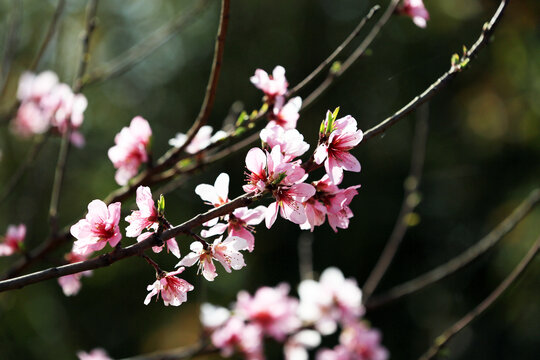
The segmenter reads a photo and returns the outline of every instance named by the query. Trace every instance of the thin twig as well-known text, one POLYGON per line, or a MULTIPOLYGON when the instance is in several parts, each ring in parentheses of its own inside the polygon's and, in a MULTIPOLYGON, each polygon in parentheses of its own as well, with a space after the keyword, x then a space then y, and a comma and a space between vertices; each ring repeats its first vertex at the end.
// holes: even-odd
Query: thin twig
POLYGON ((220 20, 215 45, 213 62, 204 100, 199 113, 195 121, 187 133, 186 140, 183 145, 177 148, 173 148, 162 157, 158 162, 158 168, 164 169, 176 162, 178 157, 192 141, 200 128, 206 124, 213 108, 219 77, 221 72, 221 68, 229 20, 230 0, 221 0, 221 7, 220 20))
POLYGON ((540 249, 540 236, 534 243, 523 259, 520 262, 496 289, 470 312, 436 338, 434 343, 425 354, 420 357, 420 360, 428 360, 434 358, 442 348, 451 339, 462 330, 483 313, 507 290, 509 286, 513 284, 519 276, 523 274, 526 269, 531 263, 540 249))
POLYGON ((47 32, 43 41, 39 49, 37 54, 29 68, 29 71, 33 71, 37 68, 55 33, 58 26, 59 21, 65 7, 65 0, 58 0, 57 6, 54 13, 48 28, 47 32))
POLYGON ((313 262, 313 233, 304 231, 300 235, 298 241, 298 260, 300 278, 301 280, 314 279, 313 262))
MULTIPOLYGON (((405 106, 383 121, 365 132, 364 133, 363 141, 367 141, 373 137, 384 132, 398 121, 414 110, 419 106, 427 101, 444 87, 455 77, 460 73, 461 68, 452 67, 423 92, 412 100, 405 106)), ((470 49, 469 49, 461 60, 462 64, 466 64, 478 55, 479 51, 487 45, 496 27, 500 21, 510 0, 502 0, 494 15, 489 22, 484 24, 482 31, 479 37, 470 49)))
MULTIPOLYGON (((53 184, 49 209, 49 220, 51 228, 51 233, 56 236, 58 229, 57 219, 58 217, 58 208, 67 158, 69 152, 71 131, 70 121, 69 120, 64 133, 63 132, 62 140, 55 172, 54 180, 53 184)), ((98 0, 91 0, 88 5, 86 20, 86 26, 82 41, 82 49, 81 58, 77 74, 74 80, 73 86, 73 90, 76 94, 81 91, 83 86, 82 79, 86 71, 90 56, 89 50, 91 37, 95 29, 98 0)))
POLYGON ((100 82, 105 81, 123 74, 155 52, 158 48, 165 44, 172 36, 181 31, 192 22, 200 18, 200 15, 210 2, 209 0, 199 0, 195 6, 186 12, 182 11, 181 14, 167 24, 154 31, 153 33, 135 45, 96 69, 90 72, 84 80, 86 86, 100 82))
POLYGON ((27 169, 31 166, 40 152, 48 137, 50 133, 48 132, 45 134, 41 135, 36 138, 32 147, 29 151, 25 160, 18 168, 7 184, 4 186, 0 196, 0 203, 2 203, 12 192, 16 185, 17 185, 27 169))
POLYGON ((357 61, 360 56, 362 56, 367 49, 393 14, 400 0, 392 0, 381 17, 358 47, 344 62, 341 66, 338 71, 329 73, 328 77, 304 100, 302 106, 303 109, 307 108, 317 99, 333 84, 335 80, 341 76, 357 61))
POLYGON ((474 245, 470 247, 462 253, 449 261, 422 275, 406 282, 393 288, 384 294, 372 298, 365 306, 369 309, 374 309, 401 298, 424 288, 452 274, 470 263, 486 252, 498 243, 502 238, 516 227, 526 216, 530 211, 540 203, 540 189, 535 189, 529 195, 512 213, 499 224, 487 235, 474 245))
POLYGON ((381 7, 378 5, 374 5, 370 10, 366 16, 362 18, 360 22, 357 26, 337 48, 311 73, 293 88, 288 92, 287 96, 291 97, 293 96, 315 78, 329 65, 336 59, 349 44, 353 39, 357 37, 364 26, 373 16, 381 7))
POLYGON ((419 109, 413 142, 410 171, 405 183, 405 191, 400 211, 390 237, 382 253, 373 269, 362 288, 363 296, 363 302, 367 302, 371 296, 390 265, 409 226, 408 219, 415 209, 419 202, 417 193, 421 180, 423 166, 425 157, 428 129, 428 109, 427 104, 419 109))
POLYGON ((7 33, 6 44, 2 60, 0 72, 0 100, 4 97, 7 88, 8 80, 11 68, 11 62, 13 58, 22 20, 23 4, 22 0, 13 0, 13 9, 10 13, 11 23, 7 33))

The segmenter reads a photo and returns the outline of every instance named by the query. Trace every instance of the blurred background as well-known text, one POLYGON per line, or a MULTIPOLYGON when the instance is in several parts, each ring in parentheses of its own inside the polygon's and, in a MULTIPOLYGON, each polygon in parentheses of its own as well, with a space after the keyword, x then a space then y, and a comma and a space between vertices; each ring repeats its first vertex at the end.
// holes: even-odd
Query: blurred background
MULTIPOLYGON (((396 258, 376 293, 419 275, 465 250, 486 234, 519 204, 540 181, 540 3, 535 0, 512 1, 491 43, 469 67, 429 103, 429 133, 426 162, 421 187, 422 201, 417 209, 420 222, 408 231, 396 258)), ((143 306, 147 285, 154 281, 154 272, 141 258, 129 258, 83 279, 83 287, 77 296, 65 297, 54 279, 0 295, 0 359, 75 359, 75 351, 103 347, 115 359, 194 343, 200 331, 196 309, 203 300, 227 307, 242 289, 254 292, 259 286, 288 282, 294 292, 299 280, 297 245, 302 230, 281 218, 271 230, 258 226, 255 252, 246 255, 247 271, 221 272, 213 283, 205 283, 192 267, 183 274, 196 288, 181 307, 164 307, 161 302, 143 306)), ((82 217, 90 200, 102 198, 117 187, 107 151, 114 143, 114 135, 137 114, 147 118, 153 128, 153 153, 158 157, 168 149, 167 141, 177 132, 186 132, 200 109, 210 68, 219 13, 219 1, 212 1, 188 26, 128 72, 107 81, 88 86, 84 91, 89 103, 81 130, 87 140, 86 148, 71 150, 60 207, 60 225, 68 226, 82 217)), ((476 41, 483 23, 491 17, 499 1, 491 0, 424 1, 431 17, 426 29, 417 28, 409 18, 394 16, 362 58, 300 117, 298 128, 314 149, 319 125, 327 109, 341 108, 340 115, 352 114, 362 129, 368 129, 399 109, 449 68, 451 55, 476 41)), ((240 101, 247 110, 259 108, 262 94, 248 82, 256 67, 270 71, 277 65, 284 65, 290 85, 298 83, 335 49, 374 4, 387 5, 388 1, 346 0, 233 1, 222 72, 210 125, 219 130, 233 103, 240 101)), ((393 228, 402 201, 404 180, 408 173, 415 117, 413 113, 380 137, 373 139, 353 152, 362 164, 362 173, 347 173, 343 185, 363 185, 351 205, 354 214, 349 229, 335 234, 326 224, 312 232, 314 270, 318 273, 333 265, 363 285, 393 228)), ((374 327, 380 329, 392 359, 414 359, 426 350, 435 337, 484 299, 518 263, 540 231, 540 209, 534 210, 501 244, 471 265, 439 283, 365 315, 374 327)), ((525 275, 491 308, 452 341, 447 355, 451 359, 538 359, 540 352, 540 263, 537 259, 525 275)), ((195 6, 197 0, 101 1, 98 10, 99 23, 92 41, 89 71, 97 69, 162 26, 195 6)), ((26 223, 28 229, 26 248, 33 249, 50 233, 46 217, 60 139, 54 136, 45 144, 33 166, 0 206, 0 233, 10 224, 26 223)), ((15 4, 22 4, 21 24, 5 95, 0 101, 1 112, 13 105, 19 76, 32 63, 56 7, 57 1, 0 1, 0 49, 4 49, 9 27, 17 13, 15 4)), ((54 70, 63 82, 71 84, 78 65, 86 1, 68 0, 56 34, 37 71, 54 70)), ((196 174, 167 196, 167 218, 176 225, 207 208, 193 191, 198 183, 212 183, 222 170, 231 176, 230 197, 242 194, 245 150, 196 174)), ((16 138, 4 124, 0 129, 0 184, 6 184, 32 146, 32 141, 16 138)), ((65 246, 32 270, 57 264, 69 247, 65 246)), ((164 253, 152 256, 166 269, 172 270, 177 259, 164 253)), ((182 253, 187 254, 190 238, 178 237, 182 253)), ((135 207, 133 198, 123 204, 124 217, 135 207)), ((1 274, 15 259, 0 257, 1 274)), ((305 97, 323 77, 298 95, 305 97)))

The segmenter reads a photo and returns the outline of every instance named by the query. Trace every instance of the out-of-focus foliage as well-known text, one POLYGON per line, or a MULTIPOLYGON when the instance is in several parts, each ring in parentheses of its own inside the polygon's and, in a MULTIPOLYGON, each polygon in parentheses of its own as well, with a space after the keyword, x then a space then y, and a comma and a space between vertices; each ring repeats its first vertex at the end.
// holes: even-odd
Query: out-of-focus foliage
MULTIPOLYGON (((502 220, 533 187, 538 186, 540 175, 540 4, 537 0, 512 1, 490 45, 460 76, 429 103, 430 129, 419 213, 420 223, 410 230, 379 291, 418 275, 467 248, 502 220)), ((214 283, 207 283, 191 269, 183 274, 196 288, 182 307, 164 307, 160 302, 143 306, 146 285, 154 282, 154 272, 142 259, 132 258, 95 272, 92 277, 83 279, 83 288, 77 297, 65 298, 55 280, 0 294, 0 359, 73 359, 77 350, 104 347, 116 358, 194 343, 200 331, 196 310, 203 299, 223 306, 234 300, 237 291, 285 281, 295 286, 298 282, 297 241, 301 233, 296 225, 280 220, 270 232, 261 226, 257 231, 255 252, 246 255, 247 270, 220 274, 214 283)), ((90 199, 102 198, 116 187, 113 168, 106 155, 116 133, 137 114, 147 118, 153 129, 153 152, 158 156, 168 149, 167 140, 176 132, 185 132, 195 118, 202 100, 212 57, 219 7, 216 0, 187 28, 126 74, 84 89, 89 102, 82 130, 88 142, 84 150, 72 149, 60 206, 60 225, 71 224, 82 216, 90 199)), ((426 29, 418 29, 408 18, 393 17, 365 56, 299 119, 299 129, 314 148, 319 124, 327 110, 340 106, 342 114, 352 114, 364 130, 396 111, 448 69, 451 55, 473 42, 499 2, 494 0, 425 1, 431 16, 426 29)), ((233 1, 222 74, 210 125, 221 128, 232 103, 240 100, 248 111, 260 107, 260 93, 248 81, 256 68, 270 70, 278 64, 285 66, 290 84, 296 84, 323 60, 342 40, 376 1, 330 0, 233 1)), ((344 185, 363 184, 351 206, 355 215, 348 230, 334 234, 327 225, 314 231, 314 267, 319 272, 333 264, 363 284, 389 235, 398 212, 408 169, 414 114, 354 152, 364 166, 360 174, 347 174, 344 185)), ((383 333, 383 342, 395 359, 411 359, 422 353, 437 335, 479 302, 511 271, 539 231, 540 210, 534 211, 502 244, 471 266, 432 287, 366 316, 383 333)), ((450 358, 537 359, 540 345, 539 262, 496 305, 451 342, 450 358)), ((168 0, 100 1, 98 26, 92 44, 90 71, 122 52, 197 2, 168 0)), ((46 214, 60 139, 54 138, 45 145, 36 162, 1 207, 0 230, 12 222, 28 224, 27 248, 36 247, 49 233, 46 214)), ((38 70, 53 69, 63 82, 71 83, 77 67, 86 1, 68 1, 57 33, 38 70)), ((0 105, 4 111, 14 102, 18 76, 32 63, 57 1, 26 1, 7 92, 0 105)), ((212 183, 219 172, 226 171, 231 175, 231 196, 241 195, 245 151, 209 167, 166 196, 168 220, 177 224, 206 208, 193 191, 200 182, 212 183)), ((6 125, 0 129, 0 183, 6 184, 32 144, 13 137, 6 125)), ((4 48, 15 1, 1 0, 0 5, 0 49, 4 48)), ((162 253, 154 258, 171 271, 175 259, 162 253)), ((66 249, 62 249, 39 266, 54 265, 66 249)), ((188 238, 179 238, 182 253, 187 253, 188 238)), ((134 200, 123 203, 124 217, 134 205, 134 200)), ((1 258, 0 271, 9 268, 10 259, 1 258)))

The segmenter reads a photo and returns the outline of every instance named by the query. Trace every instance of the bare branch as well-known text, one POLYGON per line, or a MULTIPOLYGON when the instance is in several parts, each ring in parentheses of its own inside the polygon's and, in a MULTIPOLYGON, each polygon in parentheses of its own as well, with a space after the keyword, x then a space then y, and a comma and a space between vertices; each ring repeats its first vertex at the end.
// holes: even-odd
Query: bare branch
POLYGON ((434 343, 425 354, 420 357, 420 360, 428 360, 434 358, 446 343, 483 313, 507 290, 509 286, 513 284, 519 276, 523 274, 526 269, 531 263, 540 249, 540 236, 534 243, 523 259, 495 290, 471 311, 444 332, 443 334, 436 338, 434 343))
POLYGON ((516 227, 526 216, 530 211, 540 203, 540 189, 535 189, 529 195, 516 209, 487 235, 477 243, 449 261, 422 275, 403 284, 396 286, 386 293, 372 298, 365 306, 369 309, 374 309, 401 298, 424 288, 452 274, 470 263, 486 252, 498 243, 502 238, 516 227))
POLYGON ((326 58, 317 68, 299 83, 292 89, 288 92, 287 96, 290 97, 294 96, 295 94, 303 88, 316 77, 329 65, 335 60, 350 43, 354 39, 358 36, 360 32, 366 24, 381 7, 378 5, 374 5, 370 10, 366 16, 362 18, 360 22, 357 26, 339 46, 335 49, 333 53, 326 58))
POLYGON ((217 86, 220 74, 228 26, 229 18, 230 0, 222 0, 220 19, 215 45, 214 55, 211 72, 207 86, 204 100, 199 113, 195 121, 187 133, 187 137, 185 143, 178 148, 173 148, 162 157, 158 162, 158 168, 166 168, 175 163, 178 157, 191 142, 201 127, 206 124, 212 110, 216 94, 217 86))
POLYGON ((417 120, 413 142, 413 149, 411 157, 411 161, 410 172, 405 182, 405 191, 400 211, 390 237, 381 255, 362 288, 363 296, 362 298, 364 303, 368 301, 390 265, 409 226, 408 219, 418 204, 418 196, 417 192, 420 184, 425 156, 428 130, 428 111, 427 104, 420 108, 417 120))
POLYGON ((303 109, 307 108, 317 99, 333 84, 335 80, 341 76, 357 61, 360 56, 362 56, 367 49, 393 14, 400 0, 392 0, 381 17, 355 51, 346 59, 337 72, 331 72, 325 80, 303 101, 302 107, 303 109))
POLYGON ((47 32, 43 41, 39 49, 37 54, 29 68, 29 71, 35 71, 37 68, 55 33, 61 16, 65 7, 65 0, 58 0, 57 6, 54 13, 48 28, 47 32))
POLYGON ((187 12, 183 12, 178 16, 167 24, 160 28, 138 43, 95 70, 91 71, 88 76, 84 79, 84 85, 89 85, 108 80, 123 74, 148 57, 169 40, 174 35, 180 32, 192 22, 200 18, 200 15, 210 2, 209 0, 199 0, 195 6, 187 12))
MULTIPOLYGON (((450 82, 454 78, 460 73, 461 67, 458 68, 452 67, 424 91, 413 99, 409 103, 389 117, 377 125, 371 128, 364 133, 364 142, 375 136, 384 132, 408 114, 427 101, 436 94, 450 82)), ((502 0, 494 15, 489 22, 484 24, 481 34, 471 48, 467 51, 465 56, 461 59, 461 63, 467 64, 478 55, 479 51, 487 45, 495 29, 503 15, 505 9, 510 0, 502 0)))

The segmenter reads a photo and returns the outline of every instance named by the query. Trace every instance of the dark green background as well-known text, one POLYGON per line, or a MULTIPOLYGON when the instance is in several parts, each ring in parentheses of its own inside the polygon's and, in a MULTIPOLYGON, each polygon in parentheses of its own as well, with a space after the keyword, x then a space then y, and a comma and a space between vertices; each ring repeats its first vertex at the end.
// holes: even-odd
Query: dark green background
MULTIPOLYGON (((398 256, 380 285, 379 292, 418 275, 466 249, 499 223, 539 182, 540 138, 540 4, 537 0, 512 1, 492 43, 467 70, 429 102, 430 129, 419 213, 422 222, 407 233, 398 256)), ((227 306, 241 288, 253 292, 258 286, 289 282, 294 290, 298 282, 297 243, 301 230, 280 218, 271 230, 258 226, 255 251, 245 256, 248 268, 228 274, 222 271, 213 283, 205 283, 192 267, 183 274, 196 288, 182 307, 165 307, 159 302, 143 306, 146 285, 153 281, 154 271, 140 258, 130 258, 85 278, 79 296, 65 298, 55 280, 0 295, 0 359, 74 359, 76 350, 103 347, 115 358, 193 343, 199 331, 196 308, 201 299, 227 306)), ((106 155, 116 133, 137 114, 147 118, 153 128, 153 153, 161 156, 174 132, 187 130, 200 108, 211 62, 219 8, 217 0, 194 23, 125 75, 84 89, 89 102, 82 130, 88 142, 84 150, 72 149, 60 206, 60 223, 67 226, 82 217, 90 200, 102 198, 116 187, 113 168, 106 155)), ((382 31, 368 53, 315 104, 301 116, 298 127, 314 149, 318 127, 326 110, 341 106, 341 115, 352 114, 364 130, 396 111, 448 69, 451 55, 477 39, 483 23, 489 19, 499 2, 483 0, 425 1, 431 16, 427 29, 418 29, 408 18, 394 17, 382 31)), ((247 110, 259 107, 261 95, 248 80, 257 67, 270 71, 277 64, 285 66, 290 84, 296 84, 335 48, 376 1, 345 0, 243 1, 232 1, 230 25, 217 97, 209 124, 220 129, 232 103, 241 100, 247 110)), ((314 231, 314 266, 317 273, 333 265, 363 284, 390 233, 399 210, 409 161, 415 119, 411 114, 381 137, 373 139, 353 152, 362 164, 362 173, 345 175, 344 185, 363 184, 351 206, 355 215, 349 228, 336 234, 326 225, 314 231)), ((539 234, 540 210, 536 210, 494 250, 472 265, 436 285, 365 316, 382 334, 392 359, 414 359, 427 349, 433 339, 488 295, 511 270, 539 234)), ((537 359, 540 353, 540 264, 536 260, 530 270, 491 308, 452 341, 448 355, 452 359, 537 359)), ((136 43, 171 18, 191 7, 194 1, 115 1, 101 1, 98 11, 99 23, 93 40, 90 69, 95 68, 136 43)), ((54 137, 46 144, 35 164, 0 208, 0 230, 20 221, 28 225, 27 248, 36 247, 49 233, 46 214, 60 139, 54 137)), ((197 174, 167 197, 167 214, 171 223, 179 223, 207 208, 193 192, 198 183, 211 183, 222 170, 231 174, 231 197, 242 194, 244 151, 197 174)), ((32 62, 54 10, 56 1, 23 1, 24 16, 6 96, 0 106, 5 111, 14 100, 18 77, 32 62)), ((78 62, 85 1, 69 1, 57 35, 38 70, 53 69, 64 82, 71 83, 78 62)), ((31 145, 31 141, 14 138, 6 125, 0 129, 0 183, 6 184, 31 145)), ((1 0, 0 5, 0 48, 4 49, 13 1, 1 0)), ((171 271, 176 259, 162 253, 153 257, 171 271)), ((33 270, 56 264, 66 247, 33 270)), ((179 237, 182 254, 187 254, 189 238, 179 237)), ((123 204, 124 216, 135 206, 132 199, 123 204)), ((12 259, 1 258, 0 270, 9 268, 12 259)))

